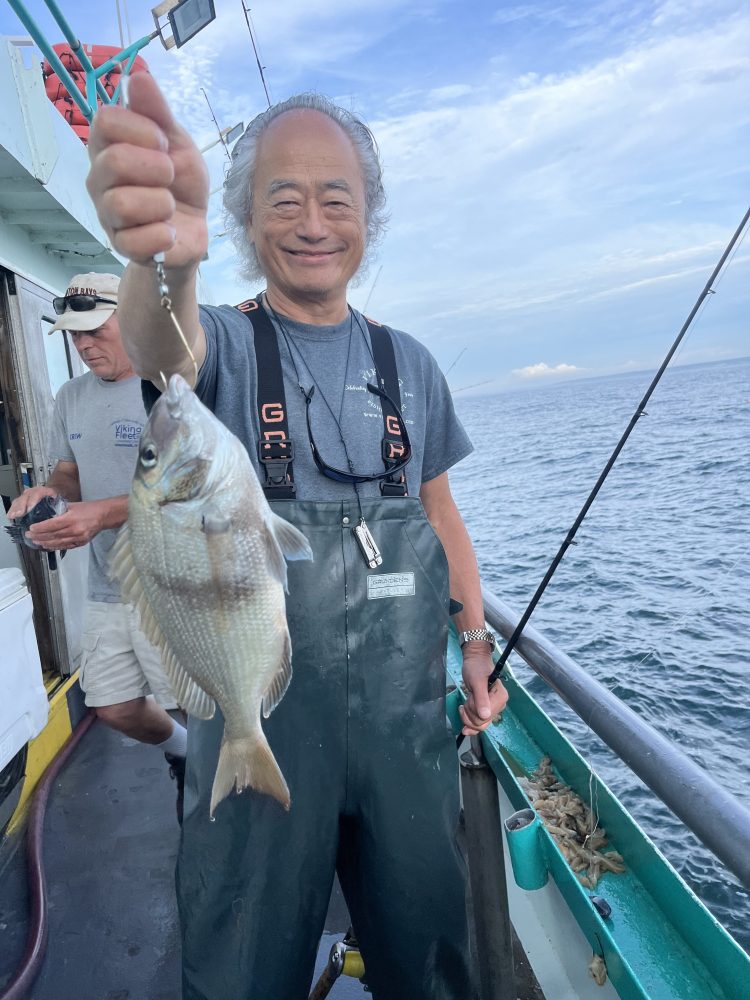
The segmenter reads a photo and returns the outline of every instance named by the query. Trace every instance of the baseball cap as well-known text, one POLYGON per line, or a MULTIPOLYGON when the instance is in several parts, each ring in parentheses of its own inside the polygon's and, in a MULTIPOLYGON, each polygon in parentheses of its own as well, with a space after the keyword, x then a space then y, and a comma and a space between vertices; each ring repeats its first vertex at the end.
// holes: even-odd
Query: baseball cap
POLYGON ((106 302, 96 302, 94 308, 84 310, 73 308, 75 302, 66 305, 65 309, 48 332, 51 333, 57 330, 90 331, 98 328, 116 311, 120 278, 113 274, 93 272, 73 276, 63 298, 80 295, 109 300, 106 302))

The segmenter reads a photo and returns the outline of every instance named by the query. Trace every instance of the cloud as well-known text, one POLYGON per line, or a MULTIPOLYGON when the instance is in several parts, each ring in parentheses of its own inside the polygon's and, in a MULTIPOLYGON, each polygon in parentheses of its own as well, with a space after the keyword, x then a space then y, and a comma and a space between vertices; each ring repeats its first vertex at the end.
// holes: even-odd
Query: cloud
POLYGON ((472 93, 473 87, 467 84, 455 84, 453 85, 448 85, 433 89, 427 95, 427 99, 437 102, 449 102, 457 100, 472 93))
POLYGON ((562 362, 554 367, 542 362, 536 364, 513 370, 511 374, 523 379, 529 379, 544 378, 552 376, 582 375, 588 370, 562 362))

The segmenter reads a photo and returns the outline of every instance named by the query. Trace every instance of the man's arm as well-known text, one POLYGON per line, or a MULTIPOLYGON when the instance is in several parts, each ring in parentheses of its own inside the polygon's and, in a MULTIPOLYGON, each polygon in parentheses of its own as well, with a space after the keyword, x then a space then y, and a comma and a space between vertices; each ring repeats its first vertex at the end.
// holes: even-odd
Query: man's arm
MULTIPOLYGON (((485 627, 485 622, 479 574, 475 553, 462 519, 451 494, 447 472, 421 485, 420 496, 428 518, 445 550, 449 565, 451 596, 463 604, 463 610, 454 617, 459 631, 485 627)), ((473 735, 485 729, 506 704, 508 696, 504 687, 499 681, 488 691, 488 678, 494 667, 487 643, 480 640, 467 642, 463 647, 463 677, 468 693, 467 702, 459 709, 464 726, 463 734, 473 735)))
POLYGON ((116 250, 131 260, 120 285, 118 315, 122 337, 135 371, 161 388, 161 371, 168 375, 178 371, 192 384, 194 380, 193 365, 166 310, 161 306, 153 255, 166 251, 165 268, 173 311, 200 367, 205 357, 205 336, 200 324, 196 291, 197 269, 207 250, 208 174, 203 158, 187 132, 177 124, 158 86, 148 73, 136 73, 130 79, 128 108, 112 106, 102 108, 95 117, 88 146, 91 162, 87 186, 100 220, 116 250))
POLYGON ((118 528, 128 519, 128 494, 101 500, 72 503, 65 513, 33 525, 28 530, 29 539, 49 550, 63 550, 83 546, 103 530, 118 528))

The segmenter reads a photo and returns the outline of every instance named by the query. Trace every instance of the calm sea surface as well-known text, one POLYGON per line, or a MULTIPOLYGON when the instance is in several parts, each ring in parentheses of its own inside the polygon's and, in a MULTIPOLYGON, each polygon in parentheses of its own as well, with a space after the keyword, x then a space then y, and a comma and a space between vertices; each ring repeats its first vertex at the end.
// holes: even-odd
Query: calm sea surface
MULTIPOLYGON (((593 506, 530 622, 750 807, 750 358, 668 370, 593 506)), ((520 613, 526 606, 653 376, 647 372, 573 382, 474 399, 456 398, 456 408, 482 458, 466 459, 452 474, 452 487, 477 550, 484 584, 520 613)), ((519 657, 513 658, 517 675, 623 802, 696 893, 747 950, 750 946, 750 895, 519 657)))

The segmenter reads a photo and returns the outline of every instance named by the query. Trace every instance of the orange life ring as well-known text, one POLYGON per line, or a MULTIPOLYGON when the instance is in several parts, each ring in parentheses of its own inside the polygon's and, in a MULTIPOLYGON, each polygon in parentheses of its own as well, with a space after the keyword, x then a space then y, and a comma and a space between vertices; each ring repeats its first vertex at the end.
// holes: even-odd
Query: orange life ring
POLYGON ((69 98, 62 98, 54 103, 56 108, 71 125, 83 125, 90 126, 88 119, 83 114, 76 104, 69 98))
POLYGON ((71 126, 76 134, 86 146, 87 145, 90 131, 90 127, 88 124, 84 126, 80 125, 75 125, 71 126))
MULTIPOLYGON (((45 79, 45 89, 48 97, 53 103, 58 100, 71 97, 67 89, 56 74, 52 74, 45 79)), ((106 74, 100 81, 106 93, 112 97, 119 82, 119 74, 106 74)), ((78 87, 81 93, 86 97, 86 82, 84 73, 71 72, 72 80, 78 87)))
MULTIPOLYGON (((83 44, 83 50, 91 62, 94 68, 98 68, 108 61, 122 50, 116 46, 93 45, 83 44)), ((52 47, 68 71, 82 72, 83 68, 79 59, 67 43, 58 43, 52 47)), ((140 56, 136 56, 130 71, 148 71, 147 62, 140 56)), ((47 59, 43 61, 43 73, 46 78, 55 72, 47 59)))

